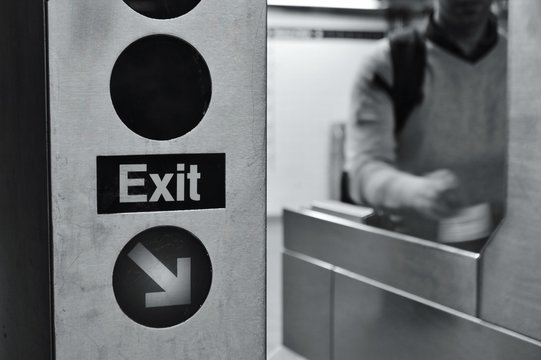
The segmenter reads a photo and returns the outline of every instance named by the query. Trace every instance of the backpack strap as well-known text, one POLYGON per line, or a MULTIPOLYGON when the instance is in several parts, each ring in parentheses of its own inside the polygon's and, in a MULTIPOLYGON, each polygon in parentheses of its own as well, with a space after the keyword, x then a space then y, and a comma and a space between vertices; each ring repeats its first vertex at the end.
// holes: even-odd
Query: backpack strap
POLYGON ((421 103, 423 99, 423 87, 426 62, 426 46, 423 35, 418 31, 414 29, 403 31, 390 35, 391 58, 393 71, 393 85, 390 92, 394 106, 395 124, 395 135, 400 133, 406 122, 414 107, 421 103))

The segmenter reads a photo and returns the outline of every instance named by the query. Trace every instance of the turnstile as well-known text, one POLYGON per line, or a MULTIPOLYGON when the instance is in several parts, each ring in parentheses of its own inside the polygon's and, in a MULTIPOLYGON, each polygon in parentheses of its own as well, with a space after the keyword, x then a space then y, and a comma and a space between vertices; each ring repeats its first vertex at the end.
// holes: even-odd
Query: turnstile
POLYGON ((538 359, 541 355, 541 342, 481 318, 482 301, 480 293, 482 279, 481 274, 483 255, 369 226, 346 218, 307 209, 298 211, 288 210, 284 212, 283 295, 283 339, 284 345, 310 360, 328 359, 409 360, 447 359, 451 360, 502 359, 538 359))

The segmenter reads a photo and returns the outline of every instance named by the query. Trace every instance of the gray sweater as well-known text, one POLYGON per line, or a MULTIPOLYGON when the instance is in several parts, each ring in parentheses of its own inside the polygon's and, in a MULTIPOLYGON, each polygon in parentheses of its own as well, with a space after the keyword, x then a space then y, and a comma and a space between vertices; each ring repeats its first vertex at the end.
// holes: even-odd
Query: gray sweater
MULTIPOLYGON (((422 175, 440 169, 449 169, 457 175, 460 181, 461 198, 467 206, 489 201, 496 222, 503 216, 505 189, 505 164, 507 144, 507 99, 506 68, 507 46, 505 36, 499 35, 498 41, 488 52, 475 61, 463 58, 430 40, 426 40, 427 56, 423 88, 424 98, 422 103, 415 108, 398 136, 393 133, 395 123, 390 96, 373 81, 376 73, 390 85, 393 81, 389 42, 386 38, 378 43, 371 56, 364 61, 354 92, 352 110, 346 138, 346 168, 350 177, 350 193, 355 200, 373 207, 392 211, 399 207, 397 201, 401 186, 412 175, 422 175)), ((437 224, 416 214, 406 218, 408 233, 421 237, 434 239, 437 224)))

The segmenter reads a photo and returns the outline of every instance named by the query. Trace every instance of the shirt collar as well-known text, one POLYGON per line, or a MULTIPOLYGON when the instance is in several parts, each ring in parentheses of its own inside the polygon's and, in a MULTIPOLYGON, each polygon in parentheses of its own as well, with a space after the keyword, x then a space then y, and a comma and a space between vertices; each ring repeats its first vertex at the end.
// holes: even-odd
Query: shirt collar
POLYGON ((490 17, 484 34, 478 45, 470 55, 465 54, 462 50, 444 31, 436 22, 433 13, 430 17, 428 25, 426 29, 426 36, 430 41, 443 48, 454 55, 462 59, 473 63, 478 61, 491 51, 498 42, 498 30, 497 21, 494 15, 490 17))

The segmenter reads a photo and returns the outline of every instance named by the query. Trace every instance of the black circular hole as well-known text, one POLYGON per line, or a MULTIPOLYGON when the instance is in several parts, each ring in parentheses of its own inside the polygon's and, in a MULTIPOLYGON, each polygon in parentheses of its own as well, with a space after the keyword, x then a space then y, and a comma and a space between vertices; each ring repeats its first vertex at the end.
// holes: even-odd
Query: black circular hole
POLYGON ((182 39, 167 35, 152 35, 138 40, 127 47, 121 54, 114 65, 110 81, 111 98, 115 109, 122 122, 130 129, 139 135, 152 140, 170 140, 186 134, 198 125, 207 111, 211 97, 211 83, 210 72, 204 59, 194 47, 182 39))
POLYGON ((200 0, 123 0, 128 6, 137 12, 145 16, 156 19, 169 19, 181 16, 189 12, 199 4, 200 0))
POLYGON ((116 261, 113 272, 113 291, 118 304, 122 310, 130 319, 144 326, 155 328, 164 328, 181 324, 193 316, 203 305, 210 291, 212 280, 212 266, 208 252, 200 240, 187 230, 172 226, 160 226, 148 229, 138 234, 127 243, 120 253, 116 261))

